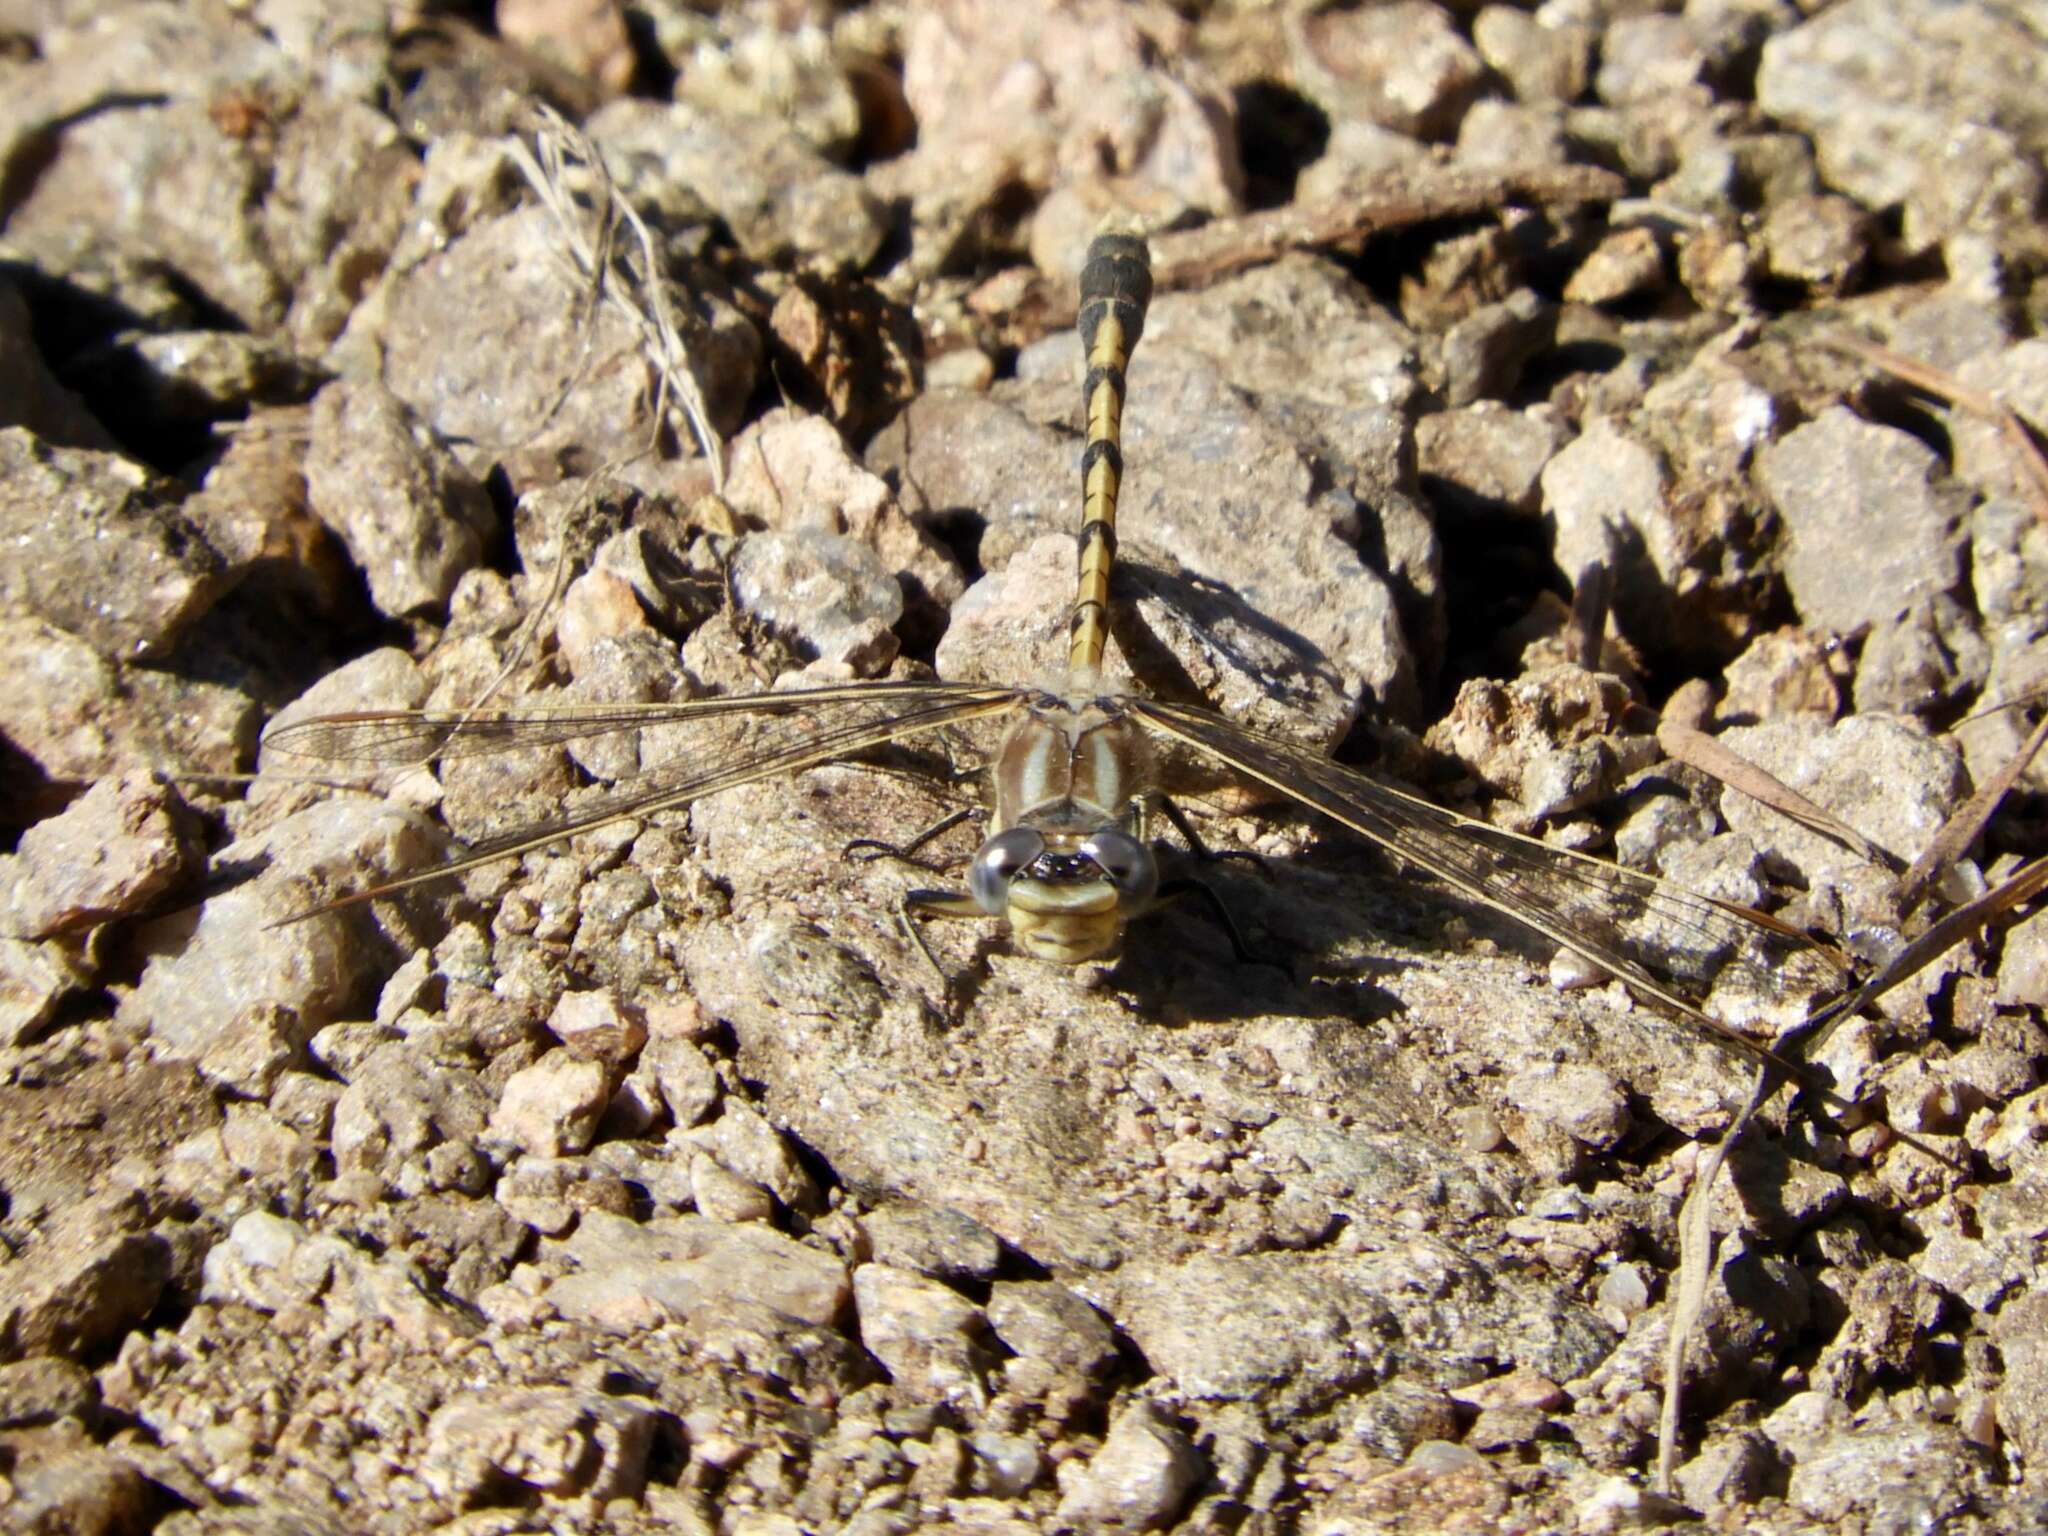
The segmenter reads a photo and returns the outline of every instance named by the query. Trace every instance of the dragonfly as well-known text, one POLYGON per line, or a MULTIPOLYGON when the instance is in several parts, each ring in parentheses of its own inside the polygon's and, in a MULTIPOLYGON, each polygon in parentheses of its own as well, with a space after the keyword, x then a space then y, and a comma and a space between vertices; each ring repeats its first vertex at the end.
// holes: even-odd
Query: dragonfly
POLYGON ((1208 708, 1106 686, 1103 668, 1111 609, 1127 366, 1144 328, 1153 283, 1143 236, 1113 229, 1092 241, 1080 278, 1078 325, 1086 360, 1081 515, 1065 677, 1055 687, 893 679, 650 704, 346 712, 311 718, 272 731, 267 747, 333 763, 405 766, 659 726, 669 731, 675 755, 570 811, 475 842, 444 863, 282 918, 289 922, 461 874, 623 820, 644 818, 703 797, 981 723, 999 723, 1002 743, 992 762, 987 833, 958 888, 910 891, 901 902, 905 927, 930 959, 920 926, 927 919, 1002 918, 1017 951, 1068 967, 1115 956, 1133 919, 1188 892, 1191 882, 1163 879, 1153 828, 1162 815, 1202 851, 1162 784, 1162 763, 1189 760, 1316 814, 1617 979, 1640 998, 1735 1051, 1805 1074, 1752 1036, 1781 1022, 1786 1001, 1841 991, 1849 968, 1838 952, 1759 911, 1690 893, 1668 882, 1454 812, 1301 744, 1240 724, 1208 708))

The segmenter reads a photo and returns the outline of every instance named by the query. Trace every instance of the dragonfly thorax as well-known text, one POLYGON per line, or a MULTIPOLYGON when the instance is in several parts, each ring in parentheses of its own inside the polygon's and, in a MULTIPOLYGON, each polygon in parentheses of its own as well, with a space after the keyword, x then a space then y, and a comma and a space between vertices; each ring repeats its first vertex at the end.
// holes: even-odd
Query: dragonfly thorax
POLYGON ((1128 807, 1148 797, 1154 788, 1153 754, 1148 733, 1127 715, 1094 699, 1064 700, 1045 695, 1034 702, 1003 743, 995 764, 993 822, 997 831, 1033 821, 1046 831, 1088 830, 1126 817, 1128 807))

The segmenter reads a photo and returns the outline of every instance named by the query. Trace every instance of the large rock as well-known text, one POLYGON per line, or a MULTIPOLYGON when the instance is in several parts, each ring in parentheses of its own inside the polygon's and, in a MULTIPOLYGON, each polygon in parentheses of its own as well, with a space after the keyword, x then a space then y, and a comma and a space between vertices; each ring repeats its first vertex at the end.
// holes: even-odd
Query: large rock
POLYGON ((287 1035, 302 1045, 319 1028, 365 1002, 378 977, 380 943, 364 908, 329 911, 278 928, 272 921, 301 907, 430 863, 440 842, 425 819, 394 805, 358 797, 326 801, 221 851, 223 868, 265 861, 263 873, 190 911, 160 920, 141 935, 148 958, 137 986, 121 1003, 119 1016, 147 1027, 163 1049, 176 1056, 202 1060, 246 1029, 254 1013, 280 1021, 287 1035))
POLYGON ((0 429, 0 539, 9 555, 0 565, 0 601, 76 633, 112 659, 131 660, 160 656, 173 645, 179 632, 205 612, 227 586, 223 559, 178 510, 171 488, 139 465, 115 454, 51 446, 23 428, 0 429))
POLYGON ((1836 405, 1766 449, 1759 457, 1758 478, 1785 523, 1785 576, 1803 623, 1846 634, 1893 617, 1920 600, 1951 591, 1960 578, 1960 523, 1968 505, 1965 492, 1944 478, 1939 460, 1925 445, 1902 431, 1866 422, 1844 407, 1836 405))
POLYGON ((479 562, 498 528, 489 497, 424 423, 395 394, 378 383, 329 385, 315 400, 305 470, 309 508, 341 538, 366 579, 374 606, 393 619, 445 605, 461 575, 479 562))
POLYGON ((1960 229, 2022 234, 2042 192, 2041 157, 2048 149, 2048 107, 2041 90, 2039 60, 2048 26, 2024 8, 1949 4, 1936 0, 1845 0, 1764 45, 1756 95, 1766 113, 1813 135, 1825 179, 1874 211, 1903 206, 1903 230, 1910 249, 1925 249, 1960 229))

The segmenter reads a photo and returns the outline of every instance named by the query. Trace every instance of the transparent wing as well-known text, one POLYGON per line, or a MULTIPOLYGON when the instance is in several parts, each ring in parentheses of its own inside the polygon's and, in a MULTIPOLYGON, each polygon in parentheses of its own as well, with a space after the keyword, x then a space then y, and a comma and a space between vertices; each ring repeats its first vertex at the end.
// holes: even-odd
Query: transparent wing
POLYGON ((1838 990, 1849 976, 1842 956, 1760 913, 1704 898, 1638 873, 1459 815, 1332 762, 1301 746, 1250 731, 1199 708, 1132 697, 1123 706, 1150 729, 1325 816, 1619 978, 1636 991, 1749 1055, 1778 1060, 1731 1024, 1798 1022, 1814 998, 1838 990))
POLYGON ((270 730, 262 745, 293 756, 339 763, 399 766, 582 740, 644 727, 747 716, 800 715, 816 723, 833 709, 884 710, 893 700, 911 709, 950 701, 1007 699, 1016 690, 974 685, 873 682, 783 692, 714 697, 680 702, 535 705, 440 711, 412 710, 344 712, 318 716, 270 730))
POLYGON ((558 706, 527 710, 350 712, 296 722, 269 735, 265 744, 294 755, 346 762, 397 765, 570 741, 630 728, 660 727, 675 734, 676 757, 563 814, 479 841, 445 864, 282 917, 283 924, 467 871, 607 824, 686 804, 698 797, 813 766, 964 722, 1014 712, 1024 706, 1024 689, 935 683, 873 683, 642 706, 558 706))

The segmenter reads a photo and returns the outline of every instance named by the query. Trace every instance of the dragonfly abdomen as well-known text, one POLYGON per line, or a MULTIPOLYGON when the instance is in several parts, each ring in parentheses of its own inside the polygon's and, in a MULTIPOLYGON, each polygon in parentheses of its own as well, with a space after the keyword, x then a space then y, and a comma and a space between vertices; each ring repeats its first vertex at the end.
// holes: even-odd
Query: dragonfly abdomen
POLYGON ((1092 241, 1082 273, 1078 323, 1087 361, 1084 395, 1087 439, 1082 459, 1083 514, 1078 553, 1078 589, 1070 629, 1069 674, 1076 683, 1091 682, 1099 670, 1106 640, 1111 571, 1115 555, 1115 523, 1122 468, 1120 439, 1126 364, 1141 335, 1151 292, 1149 256, 1142 236, 1106 232, 1092 241))

